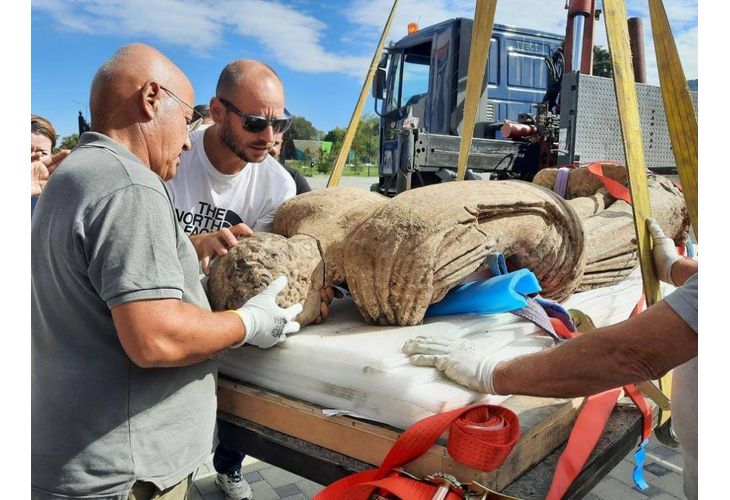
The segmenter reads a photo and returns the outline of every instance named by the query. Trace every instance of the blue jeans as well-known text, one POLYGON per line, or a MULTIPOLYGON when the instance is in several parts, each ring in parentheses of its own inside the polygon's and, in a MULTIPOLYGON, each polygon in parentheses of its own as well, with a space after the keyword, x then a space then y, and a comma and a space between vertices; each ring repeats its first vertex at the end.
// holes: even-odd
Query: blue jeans
POLYGON ((214 453, 213 462, 214 469, 220 474, 230 473, 240 469, 246 454, 236 449, 231 448, 219 443, 216 448, 214 453))

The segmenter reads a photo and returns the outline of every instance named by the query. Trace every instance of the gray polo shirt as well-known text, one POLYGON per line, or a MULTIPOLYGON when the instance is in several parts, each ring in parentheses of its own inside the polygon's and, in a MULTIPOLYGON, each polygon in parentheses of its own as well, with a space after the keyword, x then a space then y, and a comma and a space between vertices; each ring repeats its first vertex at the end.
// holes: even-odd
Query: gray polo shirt
POLYGON ((177 225, 175 214, 162 180, 127 149, 103 134, 83 133, 78 146, 49 180, 32 218, 32 498, 64 498, 125 499, 135 480, 150 481, 163 490, 190 475, 212 450, 215 421, 215 367, 212 361, 177 368, 141 369, 130 360, 120 344, 110 311, 116 305, 138 300, 177 299, 210 310, 199 280, 197 256, 188 238, 177 225))
MULTIPOLYGON (((684 492, 689 500, 697 499, 698 493, 698 443, 697 439, 698 417, 698 357, 691 360, 673 370, 671 399, 672 403, 672 426, 682 447, 684 463, 683 467, 684 479, 684 492)), ((682 286, 663 299, 697 334, 698 330, 698 272, 684 282, 682 286)))

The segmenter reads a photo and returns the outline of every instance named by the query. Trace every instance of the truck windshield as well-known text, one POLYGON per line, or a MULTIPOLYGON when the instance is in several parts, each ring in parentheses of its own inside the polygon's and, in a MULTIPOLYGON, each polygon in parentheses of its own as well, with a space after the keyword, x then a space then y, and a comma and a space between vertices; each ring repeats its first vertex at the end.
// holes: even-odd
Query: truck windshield
POLYGON ((414 106, 419 103, 423 106, 429 90, 430 60, 430 44, 424 44, 410 49, 403 54, 396 54, 392 62, 395 73, 392 78, 386 109, 387 113, 409 106, 414 106))

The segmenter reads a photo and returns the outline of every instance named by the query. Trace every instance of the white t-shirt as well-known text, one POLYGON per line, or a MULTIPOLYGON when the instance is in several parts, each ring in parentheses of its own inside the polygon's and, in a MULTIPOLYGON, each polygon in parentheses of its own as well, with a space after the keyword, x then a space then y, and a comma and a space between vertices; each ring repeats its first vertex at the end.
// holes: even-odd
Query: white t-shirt
POLYGON ((296 186, 292 178, 276 160, 269 155, 260 163, 249 163, 238 173, 231 175, 224 174, 215 169, 205 152, 204 139, 205 128, 191 134, 192 149, 183 153, 176 176, 166 183, 171 195, 179 224, 187 235, 211 232, 243 222, 255 231, 270 232, 275 212, 284 201, 296 195, 296 186))

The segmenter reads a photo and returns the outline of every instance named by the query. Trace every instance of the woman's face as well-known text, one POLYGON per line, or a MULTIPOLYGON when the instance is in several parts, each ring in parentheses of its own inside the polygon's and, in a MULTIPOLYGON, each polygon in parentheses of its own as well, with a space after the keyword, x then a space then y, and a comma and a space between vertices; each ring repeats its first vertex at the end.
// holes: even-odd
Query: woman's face
POLYGON ((41 159, 52 156, 52 143, 51 139, 44 135, 31 133, 31 153, 40 153, 41 159))

